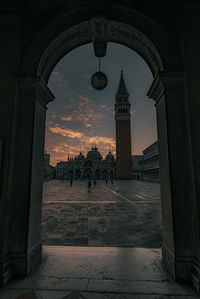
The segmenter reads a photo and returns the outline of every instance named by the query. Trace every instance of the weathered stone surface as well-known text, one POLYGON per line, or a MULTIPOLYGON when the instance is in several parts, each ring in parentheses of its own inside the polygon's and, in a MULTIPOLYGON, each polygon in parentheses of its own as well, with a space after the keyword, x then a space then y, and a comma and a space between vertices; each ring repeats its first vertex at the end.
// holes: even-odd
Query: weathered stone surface
POLYGON ((97 185, 92 190, 89 194, 87 190, 87 181, 75 181, 71 189, 69 181, 60 182, 59 180, 53 180, 44 183, 43 204, 42 238, 43 244, 48 245, 109 246, 149 247, 152 248, 161 247, 162 241, 161 213, 160 198, 160 185, 156 183, 137 181, 115 181, 112 186, 110 182, 106 185, 104 181, 97 181, 97 185))
POLYGON ((8 284, 4 290, 0 290, 0 298, 7 299, 15 299, 14 295, 21 290, 21 294, 25 293, 24 289, 34 289, 45 299, 53 299, 74 298, 78 299, 81 295, 85 299, 92 299, 121 298, 150 298, 188 298, 194 298, 198 295, 193 288, 175 283, 163 268, 161 262, 161 249, 131 248, 104 247, 69 247, 45 246, 43 263, 37 271, 31 273, 29 277, 22 280, 14 280, 8 284))

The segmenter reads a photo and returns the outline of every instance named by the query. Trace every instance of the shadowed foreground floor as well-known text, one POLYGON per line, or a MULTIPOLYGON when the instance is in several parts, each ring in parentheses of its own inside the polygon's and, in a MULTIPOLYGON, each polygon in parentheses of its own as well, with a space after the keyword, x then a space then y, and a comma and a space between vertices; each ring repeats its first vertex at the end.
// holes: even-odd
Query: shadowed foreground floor
POLYGON ((10 282, 6 287, 0 291, 0 299, 13 299, 20 295, 25 293, 30 290, 35 290, 45 299, 61 299, 65 298, 78 299, 82 298, 89 299, 109 299, 113 298, 124 299, 136 298, 140 299, 147 298, 158 298, 162 299, 167 298, 198 298, 195 292, 192 288, 174 283, 162 267, 161 260, 161 249, 130 248, 110 247, 70 247, 44 246, 43 251, 43 261, 41 266, 34 272, 30 274, 27 278, 10 282), (74 291, 79 292, 72 295, 69 295, 74 291))

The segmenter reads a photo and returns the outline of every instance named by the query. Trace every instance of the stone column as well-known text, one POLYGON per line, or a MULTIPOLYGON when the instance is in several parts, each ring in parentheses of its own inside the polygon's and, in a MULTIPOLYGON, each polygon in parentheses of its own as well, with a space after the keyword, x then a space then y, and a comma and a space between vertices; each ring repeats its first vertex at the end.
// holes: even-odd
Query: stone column
POLYGON ((41 226, 42 194, 42 162, 44 154, 45 121, 46 119, 46 104, 50 101, 52 101, 54 97, 44 82, 41 78, 23 78, 18 80, 18 103, 16 123, 15 164, 13 190, 12 241, 11 248, 12 254, 13 276, 23 276, 30 272, 33 268, 41 259, 41 238, 40 234, 41 226))
POLYGON ((13 178, 14 156, 15 152, 13 147, 15 126, 15 115, 17 102, 16 99, 16 74, 18 70, 20 58, 21 37, 20 30, 21 25, 19 16, 15 15, 8 12, 3 15, 3 12, 0 16, 0 39, 1 43, 0 58, 0 286, 5 284, 12 275, 12 266, 10 247, 11 237, 10 235, 12 220, 11 214, 12 210, 12 186, 13 178))
POLYGON ((176 281, 189 281, 193 256, 194 222, 193 217, 194 203, 192 195, 190 191, 192 184, 191 180, 192 176, 190 150, 190 142, 188 121, 187 108, 185 97, 185 88, 183 74, 181 73, 171 72, 173 73, 161 73, 156 76, 147 95, 154 99, 157 113, 158 140, 160 156, 160 172, 161 194, 163 233, 163 244, 162 248, 163 258, 163 262, 170 273, 176 281))
MULTIPOLYGON (((200 291, 200 17, 199 19, 200 11, 200 5, 199 0, 193 3, 183 3, 179 9, 180 13, 179 22, 181 46, 181 54, 183 58, 183 65, 185 72, 186 96, 188 110, 190 131, 191 147, 191 161, 193 168, 193 187, 191 191, 195 200, 196 208, 193 213, 195 233, 196 237, 193 243, 194 253, 192 276, 193 285, 200 291)), ((188 212, 190 212, 190 207, 188 203, 188 212)))

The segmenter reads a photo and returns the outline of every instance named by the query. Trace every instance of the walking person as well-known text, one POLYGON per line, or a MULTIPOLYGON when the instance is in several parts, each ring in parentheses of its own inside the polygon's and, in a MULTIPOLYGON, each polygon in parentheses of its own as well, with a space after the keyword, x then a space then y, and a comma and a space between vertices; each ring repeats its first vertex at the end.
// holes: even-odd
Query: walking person
POLYGON ((107 186, 108 181, 106 176, 105 178, 105 182, 107 186))
POLYGON ((111 181, 111 185, 113 185, 113 175, 111 174, 110 179, 111 181))
POLYGON ((71 175, 70 181, 70 185, 72 188, 73 180, 72 176, 71 175))
POLYGON ((96 180, 94 180, 93 182, 94 188, 96 185, 96 180))

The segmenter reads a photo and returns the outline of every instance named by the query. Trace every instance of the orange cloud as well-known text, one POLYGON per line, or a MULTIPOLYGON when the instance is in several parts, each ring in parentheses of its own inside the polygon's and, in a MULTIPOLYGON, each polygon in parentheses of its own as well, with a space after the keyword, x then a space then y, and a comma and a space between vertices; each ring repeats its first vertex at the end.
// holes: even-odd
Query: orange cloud
POLYGON ((53 149, 53 151, 57 153, 61 153, 65 152, 65 151, 61 145, 56 145, 53 149))
POLYGON ((95 136, 93 137, 89 137, 88 140, 90 144, 102 144, 100 143, 107 145, 105 146, 111 145, 109 146, 114 147, 115 145, 115 140, 112 138, 105 137, 99 136, 95 136))
POLYGON ((53 119, 57 118, 57 115, 55 111, 51 111, 47 114, 49 114, 51 119, 53 119))
POLYGON ((60 72, 54 71, 53 70, 52 75, 56 77, 57 78, 55 78, 57 82, 61 82, 62 83, 67 84, 70 82, 67 80, 62 79, 60 72))
POLYGON ((49 129, 47 133, 49 137, 52 141, 49 143, 49 147, 48 149, 52 156, 51 155, 52 164, 55 166, 57 159, 62 159, 63 156, 65 161, 68 151, 72 157, 77 156, 80 152, 80 151, 86 155, 91 148, 95 144, 103 157, 107 155, 110 150, 115 154, 115 139, 110 137, 97 136, 95 131, 95 127, 98 127, 101 121, 109 114, 114 113, 113 108, 110 104, 110 106, 103 104, 99 105, 86 96, 70 93, 65 93, 64 95, 67 99, 68 103, 65 104, 63 113, 58 115, 54 112, 50 114, 50 118, 60 118, 60 120, 68 122, 72 121, 76 123, 80 128, 80 124, 85 131, 80 130, 80 131, 63 127, 62 128, 56 119, 57 124, 49 123, 48 128, 49 129), (52 133, 57 135, 51 135, 52 133), (90 131, 87 133, 88 129, 90 131))
MULTIPOLYGON (((95 104, 88 98, 80 95, 78 95, 79 100, 78 104, 75 98, 71 98, 69 99, 71 103, 65 105, 66 113, 69 114, 63 117, 62 116, 62 120, 66 120, 68 121, 70 120, 83 122, 86 126, 87 123, 93 122, 97 122, 102 119, 105 118, 105 114, 106 113, 102 113, 102 107, 95 104), (70 118, 70 119, 67 118, 71 117, 70 118)), ((103 107, 103 112, 107 109, 103 107)))
POLYGON ((106 115, 99 113, 91 113, 91 111, 88 115, 88 119, 95 120, 99 120, 106 117, 104 116, 106 115))
POLYGON ((79 139, 83 137, 84 136, 83 133, 74 131, 69 129, 63 129, 57 126, 55 127, 49 127, 49 130, 54 133, 59 134, 61 134, 63 136, 73 138, 79 138, 79 139))
POLYGON ((67 110, 70 110, 74 108, 74 106, 76 106, 75 102, 74 104, 70 103, 64 106, 66 107, 63 107, 67 110))
POLYGON ((56 159, 58 159, 58 154, 60 158, 65 153, 70 153, 70 156, 74 157, 78 155, 80 151, 86 155, 87 153, 91 148, 91 146, 95 144, 102 155, 104 158, 107 154, 111 150, 114 155, 115 153, 115 139, 111 137, 95 136, 89 136, 81 132, 76 131, 68 129, 61 129, 57 123, 55 127, 49 127, 49 129, 52 133, 56 134, 60 134, 62 136, 67 137, 66 142, 58 142, 58 140, 56 146, 53 142, 51 152, 53 152, 52 159, 52 164, 56 165, 56 159))
POLYGON ((64 80, 60 78, 58 79, 57 80, 57 81, 62 83, 67 84, 69 83, 69 80, 64 80))
POLYGON ((47 126, 50 125, 54 124, 53 123, 52 121, 48 121, 46 122, 47 126))
POLYGON ((71 121, 72 119, 72 117, 70 116, 66 116, 68 117, 61 117, 61 120, 67 121, 71 121))
POLYGON ((89 100, 90 99, 81 95, 78 95, 78 97, 79 97, 81 101, 88 103, 89 100))

